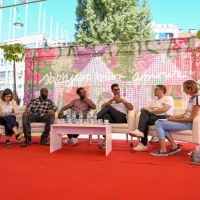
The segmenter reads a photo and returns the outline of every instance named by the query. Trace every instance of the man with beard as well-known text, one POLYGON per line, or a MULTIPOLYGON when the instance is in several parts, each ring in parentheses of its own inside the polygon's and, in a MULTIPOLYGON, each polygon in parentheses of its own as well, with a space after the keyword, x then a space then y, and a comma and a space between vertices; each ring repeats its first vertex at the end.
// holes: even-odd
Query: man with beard
MULTIPOLYGON (((112 83, 111 88, 113 94, 113 98, 112 98, 107 102, 102 105, 101 109, 102 110, 97 113, 97 119, 109 120, 110 123, 127 123, 127 116, 128 110, 133 110, 133 106, 128 98, 120 95, 120 89, 118 84, 113 84, 112 83)), ((106 144, 106 140, 104 139, 102 143, 99 147, 100 148, 105 148, 106 144)), ((104 136, 103 136, 104 138, 106 137, 104 136)))
POLYGON ((33 122, 41 122, 45 123, 45 126, 44 131, 41 136, 40 143, 42 145, 47 146, 51 145, 47 139, 49 135, 50 129, 51 124, 53 124, 55 117, 55 111, 57 110, 57 106, 54 104, 52 100, 47 98, 48 96, 48 91, 45 87, 40 90, 40 96, 37 98, 32 99, 29 104, 28 104, 22 117, 23 128, 25 140, 25 142, 20 146, 25 147, 30 146, 31 142, 31 129, 30 124, 33 122))
MULTIPOLYGON (((90 109, 96 109, 96 105, 91 100, 86 97, 86 91, 81 87, 77 89, 76 92, 79 97, 79 99, 75 99, 73 100, 68 104, 61 109, 58 115, 58 118, 65 118, 64 114, 63 116, 63 111, 68 110, 70 108, 73 110, 71 111, 75 111, 77 120, 79 118, 79 114, 81 110, 83 114, 83 118, 86 118, 87 113, 90 109)), ((68 136, 68 138, 63 141, 65 145, 71 142, 74 146, 78 143, 78 139, 76 138, 80 135, 74 134, 67 134, 68 136)))

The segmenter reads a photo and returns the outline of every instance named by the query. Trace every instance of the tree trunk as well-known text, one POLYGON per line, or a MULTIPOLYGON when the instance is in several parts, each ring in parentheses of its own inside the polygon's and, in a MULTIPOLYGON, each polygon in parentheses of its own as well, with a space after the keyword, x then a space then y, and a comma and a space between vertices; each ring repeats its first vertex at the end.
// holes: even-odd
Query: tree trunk
POLYGON ((17 97, 16 84, 16 75, 15 64, 15 60, 13 63, 13 69, 14 83, 14 91, 13 92, 15 97, 17 97))

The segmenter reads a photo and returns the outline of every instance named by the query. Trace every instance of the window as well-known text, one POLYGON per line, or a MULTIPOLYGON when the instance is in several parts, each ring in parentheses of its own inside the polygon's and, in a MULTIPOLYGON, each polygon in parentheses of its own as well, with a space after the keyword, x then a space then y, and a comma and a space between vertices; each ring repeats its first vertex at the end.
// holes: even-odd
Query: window
POLYGON ((5 78, 5 72, 0 72, 0 77, 1 79, 5 78))

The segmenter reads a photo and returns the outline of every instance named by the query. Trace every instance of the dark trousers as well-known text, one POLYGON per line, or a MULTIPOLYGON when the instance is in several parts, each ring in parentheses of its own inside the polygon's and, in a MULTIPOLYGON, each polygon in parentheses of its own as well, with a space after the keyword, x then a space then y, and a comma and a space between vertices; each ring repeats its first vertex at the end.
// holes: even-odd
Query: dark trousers
POLYGON ((0 125, 4 125, 5 127, 5 135, 8 136, 12 136, 14 132, 13 132, 12 128, 17 127, 18 129, 19 124, 16 120, 16 117, 12 115, 8 115, 10 116, 1 117, 0 120, 0 125))
POLYGON ((42 135, 42 139, 43 137, 44 139, 48 137, 50 130, 51 124, 55 123, 54 122, 54 117, 49 115, 50 114, 46 114, 41 116, 39 114, 35 114, 33 115, 23 115, 22 118, 23 127, 24 135, 26 139, 31 139, 31 129, 30 124, 33 122, 41 122, 45 123, 44 133, 43 131, 42 135))
MULTIPOLYGON (((102 110, 97 113, 97 119, 109 120, 109 123, 127 123, 127 119, 125 114, 117 110, 111 106, 110 105, 106 105, 102 110)), ((104 135, 103 137, 105 137, 104 135)))
POLYGON ((106 119, 109 120, 109 123, 127 123, 127 119, 125 114, 117 110, 113 107, 109 105, 106 105, 102 110, 97 113, 97 119, 104 119, 102 120, 106 119))
POLYGON ((141 143, 146 146, 148 141, 148 136, 149 126, 151 125, 155 125, 155 121, 157 121, 159 119, 164 119, 167 117, 164 115, 156 115, 146 110, 142 110, 141 113, 138 126, 138 130, 144 133, 144 137, 142 138, 141 139, 141 143))

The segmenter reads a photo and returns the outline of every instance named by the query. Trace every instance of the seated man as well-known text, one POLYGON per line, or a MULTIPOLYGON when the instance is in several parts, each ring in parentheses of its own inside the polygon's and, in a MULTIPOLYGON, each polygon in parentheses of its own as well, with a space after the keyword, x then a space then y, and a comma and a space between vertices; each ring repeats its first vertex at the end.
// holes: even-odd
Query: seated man
MULTIPOLYGON (((79 99, 75 99, 71 101, 68 105, 64 106, 60 111, 58 115, 58 118, 62 118, 66 116, 63 115, 63 111, 68 110, 66 109, 72 108, 72 110, 76 112, 76 117, 78 120, 80 111, 82 111, 83 115, 83 118, 86 118, 87 112, 91 109, 89 108, 96 109, 96 105, 91 100, 86 97, 86 91, 81 87, 76 90, 77 95, 78 93, 79 99)), ((68 138, 63 141, 66 145, 67 144, 71 141, 75 146, 78 142, 78 139, 76 138, 80 135, 74 134, 67 134, 68 136, 68 138)))
MULTIPOLYGON (((112 84, 111 89, 113 93, 114 97, 108 101, 109 102, 103 104, 101 108, 102 108, 100 112, 97 113, 97 119, 101 119, 105 120, 105 119, 109 120, 110 123, 127 123, 127 114, 128 110, 133 110, 133 107, 128 98, 121 96, 120 95, 120 89, 118 84, 112 84)), ((104 140, 100 146, 98 147, 102 148, 105 148, 105 139, 104 140)), ((105 136, 103 137, 105 138, 105 136)))
POLYGON ((174 101, 172 97, 170 96, 165 96, 166 91, 166 87, 163 85, 157 85, 155 89, 154 90, 154 94, 157 98, 149 102, 145 107, 141 108, 141 113, 138 126, 138 129, 129 133, 130 136, 134 136, 140 138, 141 138, 141 142, 137 146, 133 148, 133 150, 138 151, 144 151, 148 150, 147 144, 149 127, 151 125, 155 125, 155 121, 159 119, 166 119, 167 116, 172 115, 173 115, 174 111, 174 101))
POLYGON ((54 122, 55 116, 55 112, 57 109, 57 105, 56 107, 52 100, 47 98, 48 96, 48 89, 44 88, 43 87, 40 91, 40 95, 39 98, 35 98, 31 100, 29 104, 28 104, 22 117, 23 129, 25 138, 25 142, 20 146, 25 147, 26 147, 30 145, 31 143, 31 128, 30 126, 31 122, 41 122, 45 123, 45 126, 44 131, 41 136, 40 143, 41 145, 48 146, 50 145, 49 141, 47 139, 49 135, 51 123, 52 125, 54 122))

